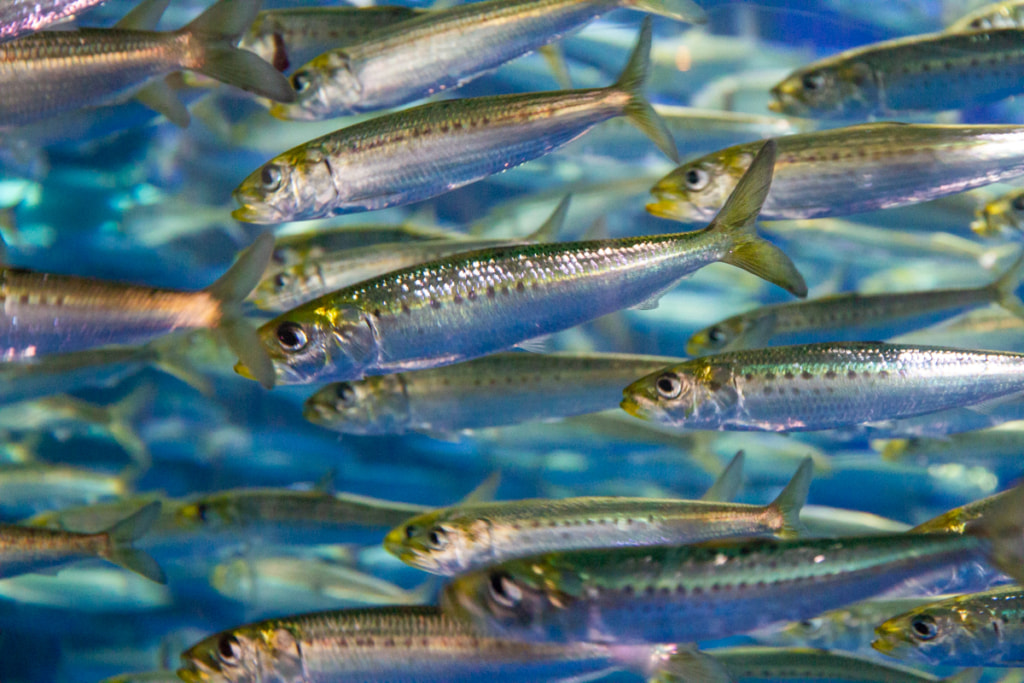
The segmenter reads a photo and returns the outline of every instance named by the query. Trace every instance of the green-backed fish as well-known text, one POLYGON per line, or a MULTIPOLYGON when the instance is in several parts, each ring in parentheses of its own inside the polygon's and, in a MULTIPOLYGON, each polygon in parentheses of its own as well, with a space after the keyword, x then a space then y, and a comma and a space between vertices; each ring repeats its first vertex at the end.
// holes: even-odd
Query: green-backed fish
POLYGON ((456 619, 469 619, 487 635, 537 642, 665 643, 710 640, 749 632, 780 621, 795 621, 879 594, 905 581, 982 558, 1012 575, 1022 576, 1022 509, 1024 489, 1017 489, 996 512, 969 528, 970 534, 907 534, 829 539, 768 540, 722 540, 707 544, 609 548, 536 555, 499 564, 458 577, 447 585, 442 596, 443 609, 456 619))
POLYGON ((851 329, 877 328, 891 329, 893 323, 947 311, 953 312, 968 308, 995 303, 1024 319, 1024 304, 1016 294, 1024 261, 1023 255, 1001 276, 989 284, 978 287, 899 293, 871 294, 839 294, 801 302, 768 305, 725 319, 694 334, 687 343, 687 353, 693 356, 765 346, 773 337, 804 333, 816 333, 846 340, 852 339, 851 329))
POLYGON ((265 276, 253 291, 249 298, 258 308, 280 313, 334 291, 389 272, 463 252, 532 242, 541 243, 554 240, 561 229, 568 206, 567 198, 559 204, 552 216, 536 231, 520 239, 479 239, 465 238, 455 239, 450 235, 440 239, 367 246, 325 253, 301 263, 275 270, 271 276, 265 276))
POLYGON ((647 134, 673 161, 678 157, 673 138, 641 92, 647 78, 651 40, 651 22, 645 21, 636 47, 619 80, 607 88, 504 95, 441 101, 386 114, 326 135, 284 152, 252 173, 235 190, 234 197, 241 207, 232 213, 238 220, 260 223, 306 220, 332 215, 399 206, 428 199, 543 156, 586 133, 597 124, 614 117, 625 116, 647 134))
MULTIPOLYGON (((1004 125, 941 125, 880 122, 778 137, 778 152, 772 188, 760 214, 763 220, 835 217, 924 202, 1024 174, 1024 126, 1004 125), (871 183, 858 181, 870 176, 871 183)), ((729 147, 683 164, 659 181, 651 190, 656 200, 646 207, 654 215, 686 221, 709 219, 726 200, 762 143, 754 142, 729 147)))
POLYGON ((336 431, 355 434, 397 434, 417 432, 441 436, 540 419, 547 420, 614 409, 621 399, 621 388, 636 379, 676 361, 662 357, 618 354, 528 353, 513 352, 494 354, 463 363, 431 369, 370 377, 357 381, 329 384, 305 401, 304 415, 310 421, 336 431))
POLYGON ((521 683, 525 681, 588 680, 600 674, 627 668, 648 677, 665 670, 702 676, 701 681, 727 682, 711 658, 698 656, 696 668, 687 660, 674 663, 670 657, 679 650, 675 646, 633 647, 582 643, 569 645, 517 643, 485 637, 462 622, 450 618, 434 607, 388 607, 311 613, 253 623, 213 635, 183 652, 179 675, 186 683, 256 683, 260 681, 330 681, 334 683, 393 683, 400 680, 421 683, 478 683, 483 680, 499 683, 521 683))
POLYGON ((704 21, 705 13, 691 0, 488 0, 458 5, 371 32, 360 42, 324 53, 292 74, 291 82, 298 96, 295 105, 273 107, 272 113, 281 118, 312 120, 397 106, 459 86, 515 58, 539 48, 616 8, 627 7, 684 21, 704 21))
MULTIPOLYGON (((660 295, 703 266, 718 260, 739 266, 800 296, 806 295, 806 283, 785 254, 753 232, 757 211, 770 186, 775 144, 768 142, 720 214, 705 230, 659 236, 507 247, 462 254, 393 272, 316 299, 265 324, 259 331, 281 382, 292 384, 352 380, 365 376, 436 367, 490 354, 624 308, 653 305, 660 295)), ((249 368, 238 366, 239 373, 251 375, 249 368)))
POLYGON ((285 78, 268 64, 250 52, 233 47, 252 22, 259 8, 260 0, 220 0, 186 27, 172 32, 160 33, 152 31, 169 0, 146 0, 111 29, 83 29, 37 33, 0 45, 0 88, 5 93, 0 103, 0 127, 18 126, 79 109, 117 103, 133 96, 179 125, 188 125, 189 113, 170 87, 156 79, 184 69, 192 69, 218 80, 278 101, 289 102, 296 96, 285 78))
POLYGON ((972 502, 945 512, 911 529, 911 533, 960 534, 966 533, 970 525, 982 522, 990 515, 999 510, 1002 505, 1013 495, 1013 490, 998 493, 972 502))
POLYGON ((105 530, 97 533, 80 533, 9 524, 0 524, 0 579, 30 572, 50 570, 80 559, 95 557, 104 559, 159 583, 165 583, 163 572, 151 557, 130 546, 149 529, 160 513, 160 502, 154 502, 144 507, 105 530))
POLYGON ((1016 471, 1019 467, 1021 454, 1024 450, 1024 421, 1012 421, 987 429, 947 435, 943 437, 920 437, 889 439, 872 441, 871 446, 885 459, 892 461, 914 462, 924 464, 938 464, 951 463, 982 466, 991 469, 1016 471))
POLYGON ((765 506, 704 501, 585 497, 555 500, 543 499, 466 504, 437 510, 415 517, 390 532, 384 540, 385 548, 409 564, 436 574, 456 575, 506 561, 542 553, 585 549, 691 543, 733 536, 763 536, 796 537, 800 528, 799 514, 806 498, 813 470, 811 460, 807 458, 777 499, 765 506))
POLYGON ((871 644, 875 649, 889 656, 908 661, 941 666, 1018 667, 1024 664, 1024 590, 1018 584, 936 601, 888 619, 876 629, 877 639, 871 644))
POLYGON ((270 235, 263 235, 241 254, 236 262, 221 278, 205 289, 197 291, 172 290, 9 268, 0 269, 0 298, 4 302, 0 320, 0 356, 4 360, 21 360, 115 344, 121 345, 144 342, 176 330, 200 328, 216 328, 235 352, 266 386, 273 385, 269 361, 241 313, 240 304, 258 282, 269 261, 274 242, 270 235))
POLYGON ((1018 67, 1024 63, 1024 28, 985 28, 976 30, 909 36, 858 47, 818 61, 794 71, 772 89, 771 110, 797 116, 852 119, 874 115, 887 116, 902 112, 945 111, 990 103, 1024 92, 1024 85, 1017 76, 1018 67))
POLYGON ((1019 354, 865 342, 811 344, 729 352, 687 361, 642 378, 625 389, 622 407, 632 415, 681 428, 777 431, 805 431, 857 426, 912 417, 972 405, 1024 392, 1024 355, 1019 354))

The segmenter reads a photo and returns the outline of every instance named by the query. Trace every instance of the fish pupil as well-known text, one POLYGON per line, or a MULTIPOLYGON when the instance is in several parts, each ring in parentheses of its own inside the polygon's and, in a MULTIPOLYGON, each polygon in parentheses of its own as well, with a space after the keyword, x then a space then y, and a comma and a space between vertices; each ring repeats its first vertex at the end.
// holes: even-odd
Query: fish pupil
POLYGON ((934 619, 926 615, 915 618, 911 623, 911 627, 916 637, 922 640, 932 640, 937 634, 937 628, 934 619))
POLYGON ((1012 206, 1015 210, 1020 211, 1024 211, 1024 193, 1014 198, 1012 202, 1012 206))
POLYGON ((301 326, 293 322, 284 322, 277 328, 277 338, 283 349, 290 351, 299 351, 303 349, 308 342, 308 337, 301 326))

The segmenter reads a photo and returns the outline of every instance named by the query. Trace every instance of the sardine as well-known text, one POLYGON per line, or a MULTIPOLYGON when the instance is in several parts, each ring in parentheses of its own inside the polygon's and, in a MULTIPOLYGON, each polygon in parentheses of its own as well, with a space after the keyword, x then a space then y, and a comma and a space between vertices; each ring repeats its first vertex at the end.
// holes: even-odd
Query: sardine
POLYGON ((691 0, 493 0, 461 4, 369 33, 363 41, 320 55, 290 76, 298 98, 294 105, 273 107, 270 112, 281 118, 313 120, 398 106, 432 94, 460 86, 510 60, 537 49, 616 8, 627 7, 684 21, 704 21, 705 13, 691 0))
MULTIPOLYGON (((975 126, 886 123, 866 124, 780 137, 773 185, 760 216, 765 220, 834 217, 920 203, 1024 174, 1024 126, 988 125, 975 126)), ((657 216, 685 221, 708 219, 724 202, 762 143, 756 142, 733 146, 684 164, 660 180, 650 191, 657 201, 648 204, 648 211, 657 216)))
MULTIPOLYGON (((388 274, 316 299, 265 324, 259 331, 282 382, 292 384, 360 379, 364 376, 436 367, 483 356, 630 306, 648 305, 686 276, 708 263, 720 260, 748 270, 802 297, 807 286, 786 255, 754 234, 753 226, 757 210, 770 185, 775 145, 768 142, 718 218, 702 231, 649 237, 510 247, 466 253, 388 274)), ((241 364, 235 368, 246 377, 252 372, 241 364)))
POLYGON ((425 200, 543 156, 586 133, 597 124, 614 117, 625 116, 647 134, 671 158, 678 156, 671 135, 641 93, 648 73, 651 38, 651 23, 646 20, 636 47, 618 82, 606 88, 506 95, 440 101, 384 115, 325 135, 281 154, 250 174, 233 194, 240 207, 231 214, 239 220, 260 223, 306 220, 337 214, 380 209, 425 200))
POLYGON ((134 96, 178 125, 188 126, 189 113, 170 87, 156 79, 184 69, 193 69, 222 82, 279 101, 294 101, 294 93, 282 74, 250 52, 232 47, 256 15, 261 0, 220 0, 186 27, 173 32, 159 33, 152 31, 168 0, 148 0, 139 5, 112 29, 86 29, 37 33, 0 45, 0 89, 5 93, 0 102, 0 127, 19 126, 83 108, 115 103, 134 96))
POLYGON ((863 342, 797 345, 731 352, 700 358, 651 374, 626 388, 621 406, 632 415, 682 428, 776 431, 801 431, 840 428, 901 419, 977 404, 1024 392, 1024 355, 1018 354, 863 342))

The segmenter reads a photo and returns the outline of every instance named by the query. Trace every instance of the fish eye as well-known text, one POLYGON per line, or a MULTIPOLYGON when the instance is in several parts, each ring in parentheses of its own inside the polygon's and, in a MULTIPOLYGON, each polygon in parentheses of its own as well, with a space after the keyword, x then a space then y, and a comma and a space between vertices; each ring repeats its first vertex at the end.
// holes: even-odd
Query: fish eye
POLYGON ((1011 203, 1012 207, 1017 211, 1024 211, 1024 192, 1014 198, 1011 203))
POLYGON ((282 272, 277 274, 274 278, 273 282, 275 289, 279 291, 284 289, 288 286, 291 281, 291 277, 285 273, 282 272))
POLYGON ((938 634, 938 628, 934 619, 928 615, 920 615, 913 618, 910 624, 914 637, 922 641, 928 641, 934 639, 938 634))
POLYGON ((677 376, 671 373, 665 373, 656 380, 655 386, 660 396, 667 399, 674 399, 679 397, 682 392, 682 382, 677 376))
POLYGON ((281 186, 282 178, 282 174, 280 168, 274 164, 266 164, 261 171, 260 178, 263 189, 267 191, 275 191, 281 186))
POLYGON ((306 91, 312 83, 312 80, 306 71, 299 71, 293 75, 292 80, 293 88, 299 93, 306 91))
POLYGON ((699 191, 705 188, 710 180, 710 176, 705 170, 698 168, 691 168, 686 173, 684 177, 685 183, 688 189, 692 191, 699 191))
POLYGON ((241 653, 241 647, 237 639, 231 635, 225 635, 218 640, 217 647, 219 657, 223 663, 231 665, 236 664, 240 661, 241 653))
POLYGON ((726 341, 727 337, 726 333, 721 327, 716 325, 710 328, 708 332, 708 336, 709 340, 717 344, 726 341))
POLYGON ((427 538, 430 545, 433 549, 438 550, 444 549, 448 544, 448 539, 446 531, 441 527, 434 527, 429 531, 427 538))
POLYGON ((283 349, 290 352, 298 352, 305 348, 308 343, 308 337, 301 325, 290 321, 286 321, 279 325, 276 332, 277 340, 283 349))
POLYGON ((816 91, 822 88, 825 84, 825 76, 819 72, 804 74, 801 80, 801 84, 804 89, 808 91, 816 91))
POLYGON ((338 400, 344 403, 351 401, 355 396, 355 392, 352 386, 349 382, 341 382, 336 385, 335 393, 338 400))
POLYGON ((508 573, 501 571, 492 572, 489 578, 489 589, 491 598, 497 603, 507 608, 514 608, 520 603, 523 597, 522 589, 516 583, 508 573))
POLYGON ((418 531, 417 526, 409 524, 405 528, 405 535, 407 539, 411 539, 415 537, 418 531))
POLYGON ((207 514, 208 516, 209 508, 206 503, 199 503, 196 507, 196 513, 199 519, 204 522, 208 521, 207 514))

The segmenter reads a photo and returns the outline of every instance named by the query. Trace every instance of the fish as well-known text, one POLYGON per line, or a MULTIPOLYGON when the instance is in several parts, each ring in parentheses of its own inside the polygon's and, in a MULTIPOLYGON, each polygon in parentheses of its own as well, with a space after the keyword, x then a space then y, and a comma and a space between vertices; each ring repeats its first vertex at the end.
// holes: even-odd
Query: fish
POLYGON ((517 424, 531 420, 548 420, 614 409, 620 400, 622 386, 675 361, 655 356, 633 356, 621 354, 581 354, 559 353, 546 354, 511 352, 494 354, 463 363, 432 369, 369 377, 356 381, 328 384, 307 399, 302 412, 308 421, 344 433, 370 435, 421 433, 443 437, 484 428, 517 424))
POLYGON ((52 354, 79 351, 112 344, 120 345, 144 342, 176 330, 215 327, 235 353, 242 357, 266 386, 271 386, 269 360, 251 339, 252 330, 241 315, 240 304, 258 282, 269 260, 274 241, 270 235, 263 235, 241 254, 234 265, 218 280, 204 290, 182 291, 110 282, 90 278, 37 272, 15 268, 0 268, 0 293, 4 306, 0 319, 0 356, 5 361, 30 359, 52 354))
POLYGON ((977 211, 977 219, 971 223, 971 230, 979 236, 988 238, 1000 236, 1005 233, 1016 234, 1024 231, 1024 190, 1013 190, 989 202, 977 211))
POLYGON ((347 250, 389 244, 403 244, 417 242, 462 239, 463 234, 435 227, 424 226, 408 223, 394 225, 383 224, 343 225, 330 228, 323 226, 275 236, 270 268, 281 268, 314 262, 327 254, 347 250))
POLYGON ((64 20, 73 18, 97 5, 101 4, 105 0, 7 0, 0 5, 0 42, 5 42, 36 31, 64 20))
POLYGON ((815 62, 796 70, 772 88, 771 111, 796 116, 850 119, 872 116, 892 116, 899 113, 947 111, 994 102, 1019 93, 1024 89, 1016 75, 1016 68, 1024 59, 1024 28, 986 28, 960 32, 943 32, 898 38, 855 48, 815 62))
POLYGON ((916 597, 871 599, 827 612, 807 619, 785 625, 780 629, 768 629, 764 634, 755 634, 755 640, 780 645, 810 647, 822 649, 853 651, 868 647, 875 636, 875 628, 891 617, 935 601, 935 596, 920 596, 916 597))
POLYGON ((454 619, 466 620, 487 636, 534 642, 581 642, 626 644, 688 642, 721 638, 753 631, 781 621, 795 621, 877 595, 905 581, 983 557, 1003 571, 1021 575, 1020 512, 1024 489, 1017 489, 995 514, 972 527, 969 534, 903 534, 832 539, 754 540, 722 540, 706 544, 616 548, 540 554, 495 565, 454 578, 442 591, 441 608, 454 619))
POLYGON ((970 525, 979 523, 998 509, 1014 494, 1011 489, 969 503, 945 512, 932 519, 922 523, 912 528, 911 533, 961 534, 966 533, 970 525))
POLYGON ((821 332, 847 340, 851 339, 850 329, 891 325, 895 322, 925 315, 996 303, 1024 320, 1024 303, 1016 295, 1024 260, 1023 254, 1004 273, 991 283, 978 287, 899 293, 867 294, 851 293, 833 295, 806 301, 762 306, 749 312, 727 318, 699 331, 690 337, 685 351, 692 356, 766 346, 774 337, 803 332, 821 332))
POLYGON ((563 552, 581 549, 635 547, 689 543, 734 536, 775 536, 794 539, 802 528, 798 516, 806 498, 813 470, 811 459, 806 459, 780 495, 766 506, 702 501, 588 497, 555 500, 543 499, 470 504, 435 510, 411 519, 391 531, 385 538, 383 547, 406 563, 435 574, 453 576, 511 560, 549 552, 563 552))
POLYGON ((463 252, 516 244, 549 242, 554 239, 562 228, 568 205, 567 198, 556 209, 552 216, 536 231, 520 239, 478 239, 466 238, 454 239, 450 236, 440 239, 367 246, 327 253, 299 264, 277 270, 272 277, 262 279, 248 298, 260 309, 280 313, 337 290, 389 272, 463 252))
POLYGON ((0 465, 0 507, 7 511, 13 508, 21 509, 26 507, 38 509, 48 505, 58 507, 66 505, 87 504, 105 498, 121 497, 128 494, 132 487, 125 474, 110 474, 76 466, 38 462, 6 464, 0 465))
POLYGON ((240 221, 260 223, 307 220, 333 215, 398 206, 428 199, 547 154, 586 133, 600 122, 623 115, 649 136, 668 157, 677 159, 674 140, 641 92, 647 77, 652 30, 649 21, 645 21, 637 45, 617 83, 605 88, 491 96, 441 101, 386 114, 317 138, 277 156, 249 175, 233 192, 239 207, 231 214, 240 221))
POLYGON ((941 666, 1019 667, 1024 661, 1024 589, 1015 585, 938 600, 892 617, 878 626, 872 647, 883 654, 901 660, 941 666))
POLYGON ((1018 0, 1006 0, 1004 1, 987 4, 964 15, 948 26, 946 30, 951 33, 963 32, 979 29, 1024 28, 1024 4, 1018 0))
MULTIPOLYGON (((835 217, 925 202, 1024 174, 1024 127, 1012 125, 949 125, 877 122, 778 137, 778 153, 773 185, 761 213, 762 220, 802 219, 835 217), (855 182, 869 176, 872 183, 855 182)), ((652 215, 683 221, 708 219, 721 206, 763 142, 739 144, 684 163, 656 183, 650 191, 656 200, 646 206, 652 215)))
POLYGON ((480 636, 475 630, 432 607, 382 607, 319 612, 267 620, 230 629, 204 639, 182 653, 178 674, 185 683, 227 683, 231 681, 316 680, 374 682, 414 680, 418 683, 473 683, 483 680, 506 682, 553 680, 585 680, 596 674, 627 668, 648 677, 662 670, 702 675, 707 682, 724 683, 728 680, 710 658, 700 656, 695 667, 687 661, 673 662, 670 657, 680 649, 675 646, 618 647, 586 643, 568 645, 514 643, 480 636))
POLYGON ((440 10, 369 33, 362 41, 323 53, 293 73, 290 80, 298 98, 293 104, 270 108, 275 117, 299 120, 314 120, 399 106, 464 84, 510 60, 537 49, 612 10, 623 7, 665 16, 679 21, 704 22, 706 15, 692 0, 485 0, 440 10))
MULTIPOLYGON (((705 230, 659 236, 507 247, 461 254, 381 276, 316 299, 271 320, 259 329, 266 350, 272 356, 278 381, 288 384, 355 380, 367 375, 431 368, 487 355, 630 306, 652 306, 656 297, 702 266, 719 260, 741 267, 800 296, 806 295, 806 282, 782 251, 755 235, 753 226, 757 210, 770 185, 775 145, 768 142, 719 216, 705 230)), ((247 377, 253 373, 242 363, 235 370, 247 377)))
POLYGON ((654 373, 626 387, 621 407, 633 416, 681 428, 798 431, 830 429, 880 423, 984 403, 1024 392, 1024 355, 922 346, 907 346, 877 342, 850 342, 797 345, 721 353, 692 360, 654 373))
POLYGON ((393 5, 364 7, 301 7, 279 8, 260 11, 238 43, 239 48, 251 51, 283 73, 289 73, 322 53, 356 43, 375 30, 408 20, 423 14, 423 10, 393 5))
POLYGON ((83 29, 35 33, 0 45, 0 87, 6 95, 0 103, 0 128, 20 126, 84 108, 111 104, 134 97, 180 126, 188 126, 188 111, 166 83, 154 79, 190 68, 232 86, 275 100, 292 101, 296 97, 286 79, 271 66, 248 51, 236 49, 233 45, 253 21, 261 0, 220 0, 191 23, 176 31, 161 33, 152 31, 169 0, 145 0, 112 29, 83 29))
POLYGON ((210 583, 221 595, 268 611, 279 610, 283 613, 294 613, 302 610, 302 606, 309 605, 308 609, 321 609, 332 604, 346 603, 356 605, 407 605, 422 604, 428 601, 435 589, 431 582, 424 583, 419 589, 407 590, 394 584, 340 563, 317 557, 272 556, 248 559, 240 558, 220 563, 211 572, 210 583))
POLYGON ((0 598, 37 609, 44 608, 96 615, 125 615, 142 613, 172 607, 174 602, 170 589, 164 583, 157 583, 109 565, 95 566, 76 565, 62 568, 56 577, 40 573, 28 573, 0 580, 0 598))
MULTIPOLYGON (((720 663, 735 683, 758 680, 773 680, 866 683, 977 683, 983 672, 978 669, 969 669, 945 678, 940 678, 925 672, 863 656, 841 652, 831 652, 806 647, 778 648, 750 646, 709 649, 705 653, 720 663)), ((696 679, 683 679, 672 676, 663 676, 655 679, 660 683, 690 680, 696 683, 696 679)), ((682 653, 673 657, 682 658, 689 655, 682 653)))
POLYGON ((160 514, 160 505, 158 501, 143 507, 104 531, 90 534, 51 530, 10 524, 0 524, 0 578, 8 578, 31 572, 51 570, 83 558, 98 557, 136 573, 157 583, 165 583, 166 579, 161 569, 151 557, 133 548, 131 544, 143 535, 160 514))

